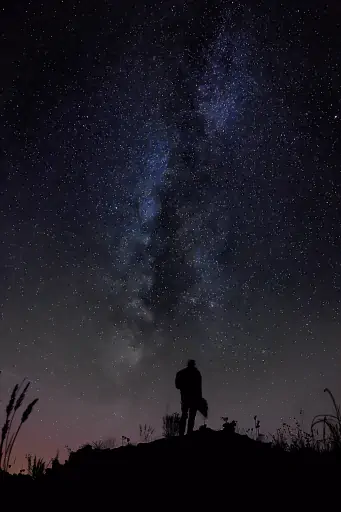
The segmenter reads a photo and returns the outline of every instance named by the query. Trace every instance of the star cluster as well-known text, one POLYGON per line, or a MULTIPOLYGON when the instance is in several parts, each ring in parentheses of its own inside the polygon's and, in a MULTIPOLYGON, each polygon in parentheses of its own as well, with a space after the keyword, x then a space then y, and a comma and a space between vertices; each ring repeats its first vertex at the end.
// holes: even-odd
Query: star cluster
POLYGON ((2 38, 8 50, 2 58, 1 97, 2 112, 1 193, 1 398, 3 406, 11 386, 25 375, 32 380, 32 392, 41 400, 18 450, 47 455, 66 444, 75 446, 92 439, 125 435, 137 437, 139 423, 151 423, 158 429, 164 412, 178 408, 173 376, 188 357, 196 358, 204 378, 204 391, 210 405, 212 427, 218 427, 221 414, 233 416, 245 427, 257 413, 268 430, 274 429, 282 418, 297 415, 302 407, 308 416, 321 411, 324 397, 321 392, 326 385, 338 393, 340 361, 340 215, 340 63, 338 57, 337 7, 300 2, 290 7, 270 2, 181 2, 116 6, 109 2, 67 3, 54 1, 45 6, 29 0, 23 13, 18 14, 13 6, 4 7, 2 38))

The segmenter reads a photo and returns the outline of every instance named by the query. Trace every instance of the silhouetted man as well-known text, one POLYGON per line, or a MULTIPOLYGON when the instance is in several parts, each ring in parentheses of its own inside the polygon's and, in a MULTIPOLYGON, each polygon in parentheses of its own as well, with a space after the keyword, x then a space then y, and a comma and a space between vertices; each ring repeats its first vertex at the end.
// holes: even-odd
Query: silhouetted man
POLYGON ((202 399, 202 380, 200 372, 196 367, 196 364, 194 360, 189 360, 186 368, 179 371, 176 376, 175 382, 176 388, 180 390, 181 398, 181 409, 182 413, 180 421, 179 434, 181 437, 185 434, 187 419, 188 417, 187 434, 189 434, 193 431, 194 427, 196 414, 202 399))

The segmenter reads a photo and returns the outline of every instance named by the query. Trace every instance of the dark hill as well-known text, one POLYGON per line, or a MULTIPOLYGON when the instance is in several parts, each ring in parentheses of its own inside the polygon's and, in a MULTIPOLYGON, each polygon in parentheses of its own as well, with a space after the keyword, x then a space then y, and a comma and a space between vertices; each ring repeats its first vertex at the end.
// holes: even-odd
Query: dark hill
POLYGON ((115 500, 124 503, 144 505, 155 500, 190 500, 193 504, 202 504, 204 500, 225 499, 235 504, 237 500, 252 501, 255 497, 265 492, 264 498, 272 496, 278 500, 278 492, 282 493, 281 500, 285 500, 289 495, 303 496, 306 502, 325 488, 330 489, 335 478, 339 477, 341 468, 340 460, 337 454, 321 454, 305 450, 296 454, 285 452, 268 444, 255 441, 246 436, 207 429, 203 429, 183 438, 176 437, 112 449, 94 449, 89 444, 70 454, 68 461, 51 469, 40 481, 32 482, 34 489, 51 496, 60 497, 61 493, 72 494, 85 501, 98 493, 101 497, 115 495, 115 500))

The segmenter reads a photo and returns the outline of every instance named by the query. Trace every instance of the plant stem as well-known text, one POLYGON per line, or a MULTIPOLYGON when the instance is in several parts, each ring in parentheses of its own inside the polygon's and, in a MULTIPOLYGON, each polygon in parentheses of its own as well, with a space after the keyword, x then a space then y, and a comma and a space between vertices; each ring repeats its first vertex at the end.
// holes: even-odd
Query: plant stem
POLYGON ((9 464, 12 451, 14 445, 20 430, 22 426, 23 422, 21 421, 15 433, 12 437, 11 441, 9 445, 8 450, 5 451, 4 466, 5 470, 8 471, 9 464))

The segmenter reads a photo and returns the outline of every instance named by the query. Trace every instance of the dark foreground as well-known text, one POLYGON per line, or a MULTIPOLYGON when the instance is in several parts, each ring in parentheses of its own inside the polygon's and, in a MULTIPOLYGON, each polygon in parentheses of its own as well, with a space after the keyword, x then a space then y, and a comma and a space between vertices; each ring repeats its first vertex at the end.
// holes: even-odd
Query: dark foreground
POLYGON ((305 450, 296 454, 288 453, 264 443, 256 442, 245 436, 207 429, 183 438, 176 437, 133 446, 122 447, 112 450, 97 450, 87 446, 71 454, 67 462, 54 468, 39 480, 33 481, 28 476, 7 476, 0 481, 1 496, 12 495, 16 504, 22 499, 26 507, 32 503, 62 507, 66 510, 76 507, 88 508, 94 504, 105 503, 108 508, 130 508, 152 506, 164 509, 175 505, 181 508, 204 507, 213 510, 237 506, 242 509, 247 505, 259 510, 265 505, 271 505, 273 509, 280 509, 287 503, 292 510, 300 509, 299 503, 317 510, 320 498, 328 501, 334 497, 337 504, 341 471, 341 458, 339 454, 318 454, 305 450))

